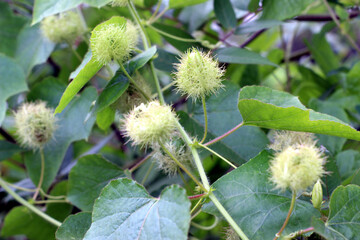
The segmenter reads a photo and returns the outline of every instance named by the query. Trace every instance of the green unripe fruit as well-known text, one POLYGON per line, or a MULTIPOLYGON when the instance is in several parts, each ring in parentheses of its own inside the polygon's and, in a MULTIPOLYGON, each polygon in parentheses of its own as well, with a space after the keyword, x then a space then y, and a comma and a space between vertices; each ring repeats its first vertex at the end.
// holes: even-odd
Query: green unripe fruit
POLYGON ((15 123, 20 144, 26 147, 33 149, 39 149, 43 147, 52 137, 56 127, 55 123, 56 121, 54 114, 52 109, 46 108, 46 104, 43 102, 38 102, 36 103, 26 103, 21 106, 15 114, 15 123))
POLYGON ((122 63, 127 60, 130 56, 131 51, 134 49, 138 41, 138 31, 131 21, 126 21, 119 23, 115 22, 107 24, 100 24, 93 30, 92 35, 90 40, 91 42, 90 46, 92 51, 93 56, 100 64, 105 65, 109 63, 113 60, 122 63))
POLYGON ((77 37, 81 36, 85 31, 82 25, 81 19, 77 13, 70 11, 55 16, 55 15, 45 18, 41 23, 41 29, 43 34, 50 40, 55 43, 63 43, 61 42, 73 43, 77 37))
POLYGON ((169 140, 174 133, 176 129, 177 119, 175 114, 172 110, 170 106, 164 105, 160 105, 160 102, 155 101, 145 104, 141 104, 135 108, 125 117, 124 124, 126 134, 135 145, 147 146, 155 144, 159 142, 164 142, 169 140))
POLYGON ((177 69, 175 81, 176 86, 181 93, 196 100, 197 99, 216 92, 223 86, 221 82, 224 73, 223 69, 218 67, 218 62, 211 57, 209 52, 207 55, 203 53, 194 48, 186 53, 181 59, 179 64, 175 65, 177 69))
POLYGON ((314 134, 305 132, 284 131, 277 131, 274 133, 272 145, 271 143, 268 147, 276 151, 282 151, 288 147, 291 146, 299 144, 303 144, 312 145, 316 144, 316 142, 314 134))
POLYGON ((312 203, 314 207, 315 208, 320 209, 323 201, 323 192, 320 180, 318 180, 314 186, 312 192, 312 203))
POLYGON ((282 190, 289 188, 293 191, 298 192, 296 191, 304 190, 313 185, 324 173, 323 167, 325 160, 323 156, 321 151, 314 145, 299 144, 291 146, 276 154, 270 165, 271 176, 271 180, 275 183, 276 187, 282 190))

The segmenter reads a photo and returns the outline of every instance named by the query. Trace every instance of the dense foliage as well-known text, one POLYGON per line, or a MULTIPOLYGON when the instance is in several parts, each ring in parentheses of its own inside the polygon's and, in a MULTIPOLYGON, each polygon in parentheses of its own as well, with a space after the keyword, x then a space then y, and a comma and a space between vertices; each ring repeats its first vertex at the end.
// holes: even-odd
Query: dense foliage
POLYGON ((360 69, 359 0, 73 0, 7 0, 0 3, 0 239, 60 240, 147 239, 232 239, 303 239, 355 240, 360 238, 360 69))

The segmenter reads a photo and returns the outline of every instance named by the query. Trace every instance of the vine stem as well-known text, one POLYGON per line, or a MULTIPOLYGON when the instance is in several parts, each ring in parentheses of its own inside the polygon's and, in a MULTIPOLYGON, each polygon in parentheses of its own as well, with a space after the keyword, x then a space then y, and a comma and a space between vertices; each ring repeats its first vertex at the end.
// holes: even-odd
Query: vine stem
POLYGON ((199 229, 203 230, 208 231, 216 227, 219 222, 219 217, 218 219, 215 215, 215 220, 213 224, 209 226, 203 226, 194 222, 191 222, 191 225, 199 229))
POLYGON ((202 105, 204 114, 204 134, 202 140, 201 139, 200 144, 202 144, 205 140, 207 136, 208 128, 208 119, 206 106, 205 97, 203 96, 201 97, 202 101, 202 105))
MULTIPOLYGON (((140 27, 141 37, 142 37, 144 49, 146 50, 149 48, 150 44, 150 42, 143 25, 139 16, 131 0, 128 0, 128 6, 131 14, 134 19, 139 27, 140 27)), ((162 91, 161 90, 160 83, 155 71, 155 68, 152 60, 150 60, 149 63, 153 78, 154 78, 156 89, 158 93, 160 103, 163 104, 165 104, 165 102, 162 91)))
POLYGON ((141 182, 141 185, 145 185, 144 184, 149 176, 153 168, 155 163, 153 162, 152 162, 145 175, 141 182))
POLYGON ((328 10, 330 16, 336 25, 340 30, 342 34, 346 37, 350 44, 354 47, 358 54, 360 54, 360 49, 357 45, 355 41, 344 31, 340 23, 340 22, 337 17, 333 10, 329 4, 327 0, 322 0, 324 4, 328 10))
POLYGON ((39 182, 33 197, 33 199, 34 201, 37 197, 41 188, 43 182, 45 167, 45 159, 43 150, 42 148, 38 151, 40 152, 41 164, 41 170, 39 182))
POLYGON ((201 179, 205 188, 206 188, 209 197, 220 212, 241 238, 243 240, 249 240, 245 234, 237 224, 231 216, 212 192, 210 188, 210 185, 205 172, 198 153, 197 150, 192 141, 182 126, 179 122, 177 122, 178 128, 185 141, 190 148, 197 168, 201 179))
POLYGON ((135 81, 128 73, 126 69, 125 69, 123 65, 119 60, 118 63, 120 67, 120 68, 126 76, 130 81, 137 89, 145 98, 148 101, 150 101, 150 96, 147 95, 135 81))
POLYGON ((153 153, 151 153, 149 154, 140 160, 140 161, 130 168, 129 169, 130 173, 132 173, 139 167, 146 162, 149 158, 153 156, 153 153))
POLYGON ((277 240, 281 235, 288 223, 293 210, 295 205, 296 197, 296 193, 294 190, 292 193, 292 197, 290 207, 286 218, 281 228, 278 232, 277 234, 276 232, 275 238, 272 240, 277 240))
POLYGON ((223 139, 237 130, 244 125, 244 122, 242 122, 236 126, 232 129, 220 136, 202 145, 208 146, 217 142, 223 139))
POLYGON ((61 226, 62 223, 51 217, 32 205, 13 191, 10 187, 8 187, 5 181, 0 177, 0 186, 17 201, 21 204, 26 207, 30 210, 50 223, 58 227, 61 226))
POLYGON ((207 188, 197 180, 183 164, 177 160, 169 150, 165 147, 163 143, 159 143, 162 148, 176 163, 193 181, 204 191, 207 192, 207 188))
POLYGON ((214 151, 206 146, 200 143, 196 143, 201 147, 202 147, 218 157, 224 161, 228 164, 235 169, 238 167, 233 164, 228 160, 219 154, 215 151, 214 151))
POLYGON ((300 230, 296 232, 292 233, 285 237, 285 239, 292 239, 298 236, 300 236, 306 233, 308 233, 314 231, 314 227, 310 227, 302 230, 300 230))
POLYGON ((173 39, 176 40, 184 42, 201 42, 201 41, 194 39, 190 39, 179 37, 176 36, 163 31, 149 24, 147 26, 157 32, 160 33, 160 34, 173 39))

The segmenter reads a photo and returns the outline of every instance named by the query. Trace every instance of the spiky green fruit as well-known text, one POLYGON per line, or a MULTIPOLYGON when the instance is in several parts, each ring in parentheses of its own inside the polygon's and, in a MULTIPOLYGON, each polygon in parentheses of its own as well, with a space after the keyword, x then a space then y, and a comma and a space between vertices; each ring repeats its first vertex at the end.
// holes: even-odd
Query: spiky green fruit
POLYGON ((275 156, 270 165, 271 177, 272 182, 276 185, 276 188, 283 190, 289 188, 293 191, 297 192, 301 190, 304 190, 313 185, 325 172, 323 166, 325 162, 325 158, 322 156, 322 152, 315 145, 303 144, 296 144, 288 147, 282 151, 275 154, 275 156))
POLYGON ((109 63, 114 60, 122 63, 127 60, 130 56, 131 51, 134 49, 138 41, 138 31, 134 24, 128 20, 117 23, 115 22, 108 24, 100 24, 93 30, 92 35, 90 40, 91 42, 90 46, 92 51, 93 56, 100 64, 105 65, 109 63))
POLYGON ((33 149, 40 149, 51 139, 56 128, 56 118, 54 117, 54 113, 52 109, 47 108, 45 102, 38 102, 36 103, 24 103, 18 110, 15 114, 15 123, 17 130, 17 134, 20 144, 26 147, 33 149))
POLYGON ((81 36, 85 31, 80 18, 76 12, 71 11, 63 13, 56 15, 47 17, 42 21, 40 27, 43 33, 47 38, 53 42, 58 43, 66 42, 73 43, 77 37, 81 36))
POLYGON ((160 142, 164 142, 169 140, 173 135, 176 129, 177 118, 175 114, 172 110, 170 106, 164 105, 160 105, 160 102, 155 101, 145 104, 141 104, 133 109, 130 113, 126 115, 124 122, 124 126, 126 134, 135 145, 148 146, 160 142))
POLYGON ((223 87, 222 82, 222 78, 224 74, 224 70, 218 66, 218 62, 211 57, 209 53, 205 54, 194 48, 192 48, 186 53, 182 57, 179 64, 176 64, 176 69, 177 69, 175 81, 176 86, 179 92, 192 98, 195 100, 217 92, 221 88, 223 87))
POLYGON ((270 148, 276 151, 282 151, 288 147, 293 145, 300 144, 305 144, 312 145, 316 143, 315 137, 314 134, 305 132, 284 131, 276 131, 273 136, 273 140, 269 147, 270 148))
MULTIPOLYGON (((177 172, 179 168, 176 162, 165 152, 163 150, 158 144, 152 145, 154 154, 153 157, 156 161, 158 166, 165 174, 170 175, 175 175, 177 172)), ((181 163, 184 165, 186 165, 190 163, 191 155, 189 150, 184 143, 180 140, 173 140, 166 142, 164 145, 167 150, 181 163)))

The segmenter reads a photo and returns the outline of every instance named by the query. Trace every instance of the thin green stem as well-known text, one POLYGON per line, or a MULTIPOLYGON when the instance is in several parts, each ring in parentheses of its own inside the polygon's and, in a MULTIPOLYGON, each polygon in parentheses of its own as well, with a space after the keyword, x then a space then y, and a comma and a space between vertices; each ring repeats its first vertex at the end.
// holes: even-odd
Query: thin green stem
MULTIPOLYGON (((167 90, 171 87, 175 85, 175 82, 171 82, 171 83, 162 88, 161 91, 163 92, 167 90)), ((158 96, 158 93, 155 93, 150 97, 155 98, 158 96)))
POLYGON ((178 169, 178 172, 184 184, 184 185, 188 192, 192 192, 192 190, 190 186, 186 180, 180 169, 178 169))
POLYGON ((149 154, 138 162, 139 163, 135 163, 137 164, 133 166, 134 167, 129 168, 129 172, 132 173, 137 169, 143 164, 150 158, 153 156, 153 153, 151 153, 149 154))
POLYGON ((183 171, 199 186, 203 191, 207 192, 207 190, 204 186, 204 185, 199 182, 193 175, 182 163, 178 161, 172 153, 165 147, 163 143, 159 143, 162 148, 166 154, 168 154, 183 171))
POLYGON ((173 39, 176 40, 184 42, 202 42, 200 41, 195 39, 191 39, 179 37, 168 33, 161 30, 149 24, 150 25, 146 25, 150 28, 162 35, 173 39))
POLYGON ((169 7, 168 6, 164 8, 157 16, 152 19, 150 18, 148 22, 150 24, 155 22, 162 16, 169 10, 169 7))
POLYGON ((277 234, 276 234, 274 239, 272 240, 277 240, 281 235, 288 223, 293 210, 295 205, 296 199, 296 193, 294 190, 292 193, 292 197, 290 207, 286 218, 281 228, 277 234))
POLYGON ((201 139, 200 144, 204 142, 207 136, 208 128, 208 119, 207 114, 206 103, 205 98, 203 95, 201 99, 202 100, 202 104, 204 115, 204 134, 202 140, 201 139))
POLYGON ((190 214, 192 215, 201 205, 202 200, 203 202, 203 198, 200 198, 193 208, 192 207, 190 214))
MULTIPOLYGON (((151 44, 150 45, 149 37, 148 37, 140 18, 131 0, 128 0, 129 5, 128 5, 132 16, 140 28, 141 35, 143 42, 144 49, 147 50, 151 44)), ((160 103, 163 104, 165 104, 165 102, 161 89, 159 80, 156 74, 155 67, 152 60, 150 60, 149 63, 152 74, 155 84, 158 94, 160 103)))
POLYGON ((161 6, 162 2, 162 0, 159 0, 157 4, 157 6, 154 12, 150 18, 149 21, 150 21, 155 17, 159 10, 161 6))
POLYGON ((236 126, 232 129, 220 136, 204 144, 206 146, 208 146, 217 142, 223 139, 231 134, 237 130, 245 124, 242 122, 236 126))
POLYGON ((17 201, 21 204, 26 207, 33 212, 47 221, 52 224, 58 227, 61 225, 61 222, 60 222, 46 214, 34 206, 32 205, 24 199, 22 198, 11 189, 1 177, 0 178, 0 186, 17 201))
POLYGON ((71 42, 67 42, 67 43, 69 47, 72 52, 81 63, 83 60, 83 59, 79 54, 73 47, 71 42))
POLYGON ((214 151, 206 146, 200 143, 196 143, 200 146, 204 148, 221 159, 227 163, 228 164, 235 169, 238 167, 233 164, 228 160, 219 154, 215 151, 214 151))
POLYGON ((153 162, 152 162, 144 177, 141 182, 141 185, 145 185, 143 184, 145 183, 153 168, 155 163, 153 162))
POLYGON ((40 152, 41 164, 41 170, 39 182, 33 197, 34 201, 36 199, 41 188, 43 182, 45 167, 45 159, 43 150, 42 148, 38 151, 40 152))
POLYGON ((56 200, 54 199, 52 200, 45 200, 35 201, 34 204, 54 203, 69 203, 69 201, 65 199, 59 200, 61 199, 56 200))
POLYGON ((150 101, 150 96, 147 95, 135 81, 128 73, 127 70, 126 70, 121 62, 118 62, 118 63, 120 67, 120 68, 126 76, 139 92, 144 96, 147 101, 150 101))
POLYGON ((11 187, 22 191, 29 192, 35 192, 36 190, 37 189, 32 189, 20 187, 14 184, 7 182, 4 181, 5 183, 11 187))
POLYGON ((194 222, 191 222, 191 225, 199 229, 203 230, 208 231, 216 227, 219 222, 219 217, 218 219, 215 215, 215 220, 213 224, 209 226, 203 226, 194 222))

